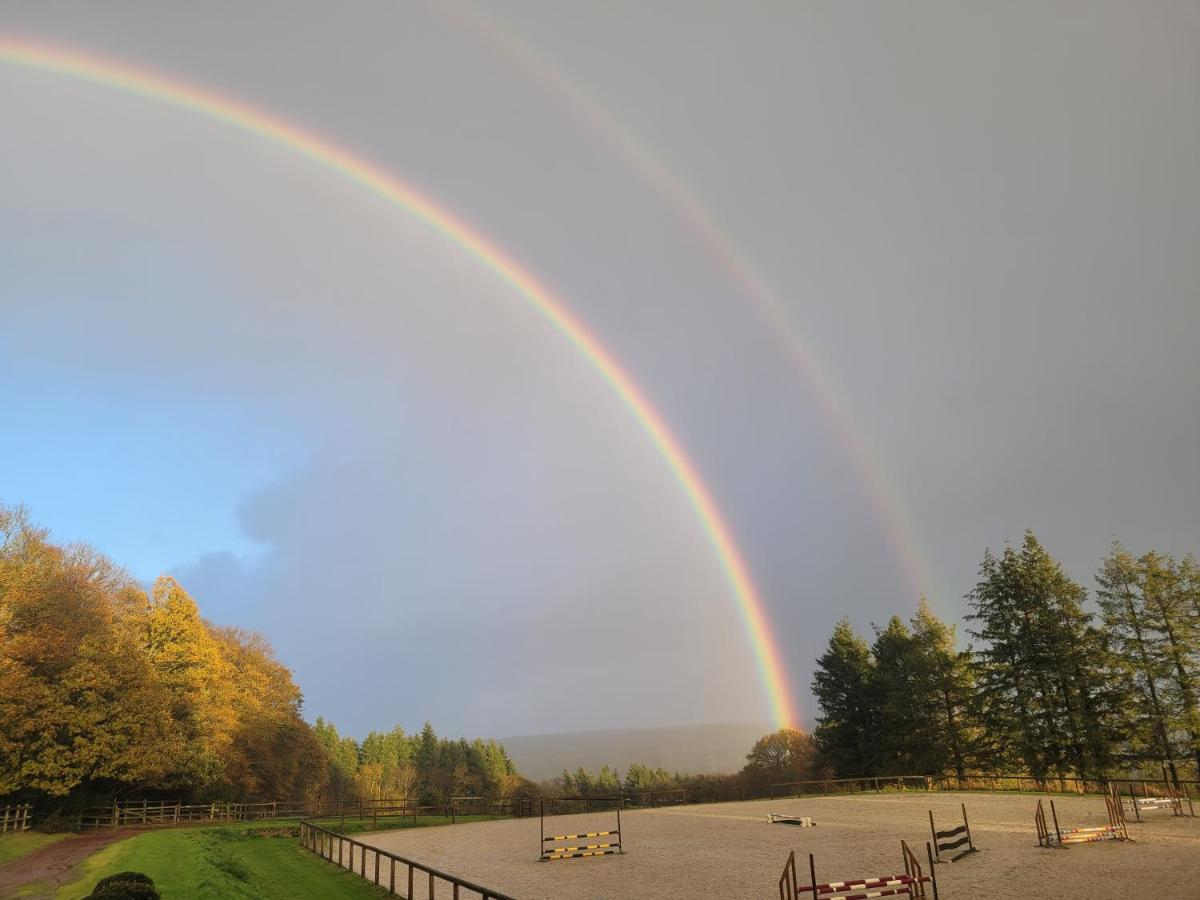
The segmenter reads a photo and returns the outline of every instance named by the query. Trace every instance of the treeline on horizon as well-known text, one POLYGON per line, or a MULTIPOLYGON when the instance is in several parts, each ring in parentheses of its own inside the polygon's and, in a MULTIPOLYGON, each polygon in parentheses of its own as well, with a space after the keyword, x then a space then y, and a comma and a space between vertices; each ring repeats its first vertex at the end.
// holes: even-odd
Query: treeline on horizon
POLYGON ((302 693, 262 635, 208 623, 182 585, 161 576, 148 591, 106 557, 83 545, 57 545, 18 508, 0 507, 0 797, 69 810, 123 796, 161 796, 190 801, 413 799, 436 805, 455 797, 605 796, 682 789, 698 797, 735 800, 769 784, 818 778, 911 774, 1024 773, 1040 776, 1157 775, 1164 766, 1175 778, 1195 777, 1200 758, 1200 564, 1150 551, 1136 558, 1117 543, 1099 565, 1095 598, 1067 576, 1030 531, 1019 548, 984 554, 966 622, 971 645, 960 650, 955 627, 938 620, 923 597, 910 624, 894 615, 869 644, 844 620, 837 624, 816 669, 812 687, 821 711, 813 736, 785 729, 759 738, 739 773, 690 776, 631 763, 623 774, 609 765, 591 773, 580 768, 536 784, 522 777, 499 742, 440 738, 429 723, 413 735, 398 727, 354 740, 320 717, 312 726, 302 716, 302 693))
POLYGON ((530 793, 534 786, 521 776, 502 745, 494 740, 440 738, 428 721, 419 733, 407 734, 399 725, 388 732, 370 732, 360 743, 351 737, 341 736, 334 725, 318 717, 313 729, 326 757, 325 797, 332 800, 416 799, 423 804, 442 804, 453 798, 479 797, 491 800, 530 793))
POLYGON ((1191 554, 1181 560, 1152 551, 1136 557, 1116 541, 1098 566, 1094 596, 1068 576, 1030 530, 1019 547, 984 553, 976 587, 966 596, 971 612, 965 617, 970 646, 959 650, 954 627, 936 618, 923 597, 908 625, 897 615, 876 631, 870 644, 844 620, 838 623, 817 665, 812 686, 821 711, 815 731, 815 765, 845 777, 903 774, 1021 773, 1042 777, 1168 776, 1173 779, 1196 778, 1200 760, 1200 566, 1191 554))
POLYGON ((755 796, 770 785, 805 780, 816 776, 816 748, 813 736, 794 729, 781 729, 758 738, 746 755, 746 763, 739 772, 708 774, 673 773, 661 767, 654 768, 638 763, 630 763, 623 778, 618 768, 606 765, 593 772, 580 767, 573 772, 565 770, 558 777, 541 782, 537 787, 537 796, 595 797, 638 796, 648 792, 683 791, 696 799, 713 800, 732 800, 755 796))

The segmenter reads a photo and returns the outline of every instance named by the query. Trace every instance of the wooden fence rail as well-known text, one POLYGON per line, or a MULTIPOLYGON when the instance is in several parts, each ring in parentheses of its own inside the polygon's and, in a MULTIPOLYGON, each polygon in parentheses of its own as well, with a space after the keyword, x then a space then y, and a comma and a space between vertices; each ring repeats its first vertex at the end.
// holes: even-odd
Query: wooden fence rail
POLYGON ((519 800, 491 801, 478 797, 455 797, 445 804, 421 805, 416 800, 400 798, 327 802, 272 801, 248 803, 217 802, 196 804, 170 800, 127 800, 115 802, 110 806, 88 808, 81 813, 80 828, 84 830, 126 827, 169 827, 200 823, 243 822, 272 819, 372 819, 427 816, 444 816, 452 818, 469 815, 531 815, 526 803, 519 800))
MULTIPOLYGON (((893 791, 950 791, 955 790, 1050 794, 1105 794, 1113 784, 1127 794, 1131 787, 1144 796, 1178 790, 1182 801, 1200 800, 1200 780, 1171 781, 1133 778, 1085 779, 1072 776, 1041 778, 1025 774, 971 774, 959 776, 904 775, 798 781, 759 785, 746 784, 630 792, 623 799, 627 807, 651 807, 806 795, 893 791)), ((374 819, 393 817, 488 815, 522 817, 538 815, 539 801, 530 797, 493 800, 477 797, 455 797, 443 804, 423 807, 415 799, 387 798, 372 800, 308 802, 293 801, 188 803, 169 800, 122 800, 105 807, 92 807, 81 813, 80 826, 83 830, 126 827, 167 827, 199 823, 240 822, 267 819, 374 819)), ((613 798, 546 798, 546 815, 610 808, 613 798)))
MULTIPOLYGON (((800 781, 776 783, 767 786, 767 794, 771 797, 795 795, 876 792, 887 790, 948 791, 978 791, 1057 794, 1107 794, 1112 786, 1135 786, 1145 795, 1151 786, 1164 789, 1169 785, 1175 785, 1183 798, 1200 797, 1200 780, 1184 780, 1169 783, 1161 779, 1132 779, 1126 778, 1086 779, 1073 776, 1055 776, 1041 777, 1017 774, 971 774, 960 777, 951 775, 941 776, 906 775, 800 781)), ((705 802, 698 797, 693 802, 705 802)))
POLYGON ((407 889, 401 896, 413 899, 418 873, 427 881, 427 898, 435 898, 437 886, 443 884, 450 886, 454 899, 459 900, 462 889, 477 894, 483 900, 515 900, 508 895, 479 885, 402 856, 385 851, 309 821, 301 819, 299 839, 302 847, 343 868, 355 873, 355 850, 359 850, 357 875, 381 887, 385 886, 384 874, 381 870, 382 861, 387 860, 386 886, 390 894, 397 895, 397 866, 401 867, 402 885, 406 877, 407 889), (368 871, 368 857, 373 864, 368 871))
POLYGON ((0 809, 0 834, 30 830, 32 823, 32 806, 28 803, 18 805, 6 805, 0 809))

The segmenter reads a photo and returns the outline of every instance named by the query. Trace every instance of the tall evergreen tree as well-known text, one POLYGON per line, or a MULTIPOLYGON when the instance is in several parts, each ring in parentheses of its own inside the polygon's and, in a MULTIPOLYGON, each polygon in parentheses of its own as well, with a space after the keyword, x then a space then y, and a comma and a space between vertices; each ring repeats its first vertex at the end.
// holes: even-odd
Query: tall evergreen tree
POLYGON ((812 689, 821 710, 814 736, 817 745, 819 764, 831 768, 840 775, 855 777, 871 774, 874 758, 873 745, 876 714, 872 694, 870 652, 864 639, 855 633, 846 619, 837 622, 825 653, 818 659, 812 689))
POLYGON ((921 596, 916 614, 912 620, 912 685, 921 705, 913 727, 918 742, 911 771, 928 774, 941 774, 952 768, 960 781, 964 776, 970 759, 973 730, 970 713, 974 692, 974 683, 969 654, 957 648, 954 628, 945 624, 934 615, 926 598, 921 596))
POLYGON ((1139 559, 1147 620, 1156 637, 1154 641, 1164 674, 1164 692, 1168 728, 1184 736, 1187 753, 1200 771, 1200 652, 1200 643, 1197 638, 1200 631, 1195 614, 1195 597, 1191 591, 1196 579, 1187 567, 1194 564, 1189 559, 1178 566, 1171 557, 1149 552, 1139 559))
POLYGON ((980 581, 968 598, 974 613, 967 617, 978 625, 971 635, 983 643, 976 654, 980 712, 990 744, 992 762, 1004 765, 1019 761, 1034 775, 1100 774, 1110 763, 1111 702, 1099 670, 1102 646, 1099 633, 1090 625, 1090 616, 1083 608, 1087 592, 1067 576, 1030 531, 1026 533, 1020 552, 1008 547, 999 558, 987 551, 980 568, 980 581))
POLYGON ((870 671, 870 701, 876 716, 875 738, 871 743, 873 754, 870 771, 875 774, 902 774, 920 771, 924 765, 930 730, 918 679, 917 650, 911 632, 899 616, 892 616, 885 628, 877 629, 871 652, 874 663, 870 671))
POLYGON ((1163 688, 1169 674, 1164 658, 1158 650, 1153 614, 1148 610, 1143 588, 1143 570, 1141 564, 1118 542, 1114 542, 1096 577, 1098 585, 1097 598, 1101 610, 1110 670, 1123 686, 1128 702, 1123 704, 1126 747, 1131 762, 1160 762, 1166 764, 1173 777, 1177 777, 1176 752, 1171 736, 1171 721, 1163 688))

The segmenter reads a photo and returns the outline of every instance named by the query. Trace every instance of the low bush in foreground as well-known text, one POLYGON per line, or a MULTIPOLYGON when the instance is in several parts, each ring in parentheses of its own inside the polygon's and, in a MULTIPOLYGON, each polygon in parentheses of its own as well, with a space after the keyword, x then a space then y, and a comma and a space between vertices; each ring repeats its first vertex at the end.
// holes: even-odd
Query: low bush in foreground
POLYGON ((99 881, 85 900, 160 900, 161 896, 150 877, 141 872, 124 871, 103 878, 99 881))

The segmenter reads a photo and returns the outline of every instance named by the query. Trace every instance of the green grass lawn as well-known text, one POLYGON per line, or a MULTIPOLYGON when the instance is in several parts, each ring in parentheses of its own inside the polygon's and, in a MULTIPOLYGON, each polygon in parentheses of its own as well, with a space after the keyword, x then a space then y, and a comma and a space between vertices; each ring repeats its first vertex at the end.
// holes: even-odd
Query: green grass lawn
POLYGON ((45 834, 33 831, 26 831, 0 836, 0 864, 4 863, 25 855, 45 845, 67 836, 63 834, 45 834))
MULTIPOLYGON (((81 900, 101 877, 128 870, 143 872, 153 879, 165 900, 226 900, 292 900, 311 897, 333 900, 386 897, 386 892, 300 848, 297 838, 298 826, 294 820, 207 827, 168 829, 141 834, 106 847, 82 864, 82 877, 59 890, 57 900, 81 900)), ((373 821, 369 819, 346 820, 344 834, 372 830, 373 821)), ((420 817, 416 827, 450 824, 447 817, 420 817)), ((414 826, 413 821, 379 820, 380 830, 414 826)), ((321 824, 338 831, 339 820, 323 820, 321 824)), ((459 821, 476 821, 494 817, 459 817, 459 821)))

